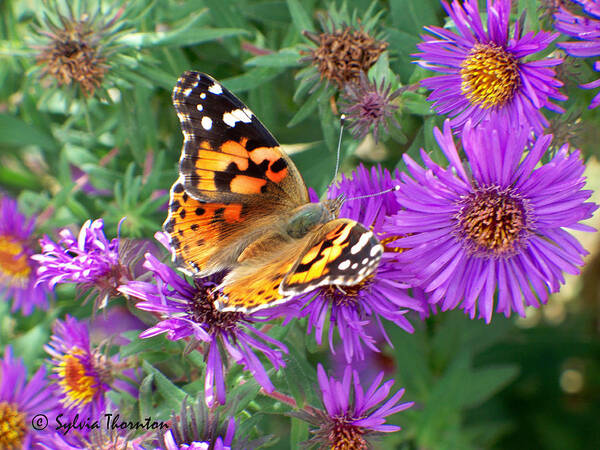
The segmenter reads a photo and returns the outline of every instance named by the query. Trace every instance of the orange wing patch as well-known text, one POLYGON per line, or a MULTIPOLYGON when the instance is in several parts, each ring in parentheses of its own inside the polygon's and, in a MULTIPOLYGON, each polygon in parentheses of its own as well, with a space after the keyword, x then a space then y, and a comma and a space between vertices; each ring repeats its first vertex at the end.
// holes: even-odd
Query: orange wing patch
POLYGON ((243 222, 245 213, 243 205, 239 203, 203 203, 193 198, 186 193, 181 182, 177 182, 172 186, 169 214, 164 225, 165 230, 169 233, 174 253, 174 259, 179 263, 187 266, 195 271, 200 272, 206 269, 208 262, 219 253, 223 239, 228 236, 239 227, 239 223, 243 222))
POLYGON ((250 151, 250 157, 254 163, 260 166, 264 161, 268 161, 268 166, 265 175, 268 179, 275 183, 280 183, 288 174, 287 164, 281 156, 281 151, 279 148, 267 147, 260 147, 250 151))
POLYGON ((251 270, 238 269, 231 278, 230 283, 226 277, 222 291, 225 296, 215 305, 219 310, 226 311, 238 311, 248 313, 261 309, 283 303, 291 298, 280 293, 279 288, 285 276, 294 264, 295 258, 282 264, 272 264, 260 267, 256 267, 251 270))
POLYGON ((247 138, 241 138, 239 142, 233 140, 229 140, 220 145, 217 149, 213 149, 208 141, 201 141, 195 149, 189 149, 180 164, 180 170, 184 177, 184 185, 185 189, 200 200, 208 200, 211 193, 228 193, 248 195, 263 194, 267 188, 268 183, 280 184, 289 175, 288 164, 279 147, 260 147, 249 150, 245 148, 248 143, 247 138))
POLYGON ((328 274, 330 262, 337 260, 348 245, 348 237, 351 227, 348 223, 341 223, 326 234, 323 240, 319 242, 307 251, 302 258, 295 271, 286 279, 286 283, 290 285, 299 284, 307 284, 328 274))

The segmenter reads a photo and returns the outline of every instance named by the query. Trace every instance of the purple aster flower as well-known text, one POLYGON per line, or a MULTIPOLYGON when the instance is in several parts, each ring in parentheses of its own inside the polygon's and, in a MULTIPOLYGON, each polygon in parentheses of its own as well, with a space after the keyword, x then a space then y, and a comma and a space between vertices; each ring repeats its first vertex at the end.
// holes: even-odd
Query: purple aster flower
POLYGON ((395 262, 396 253, 394 248, 388 247, 388 243, 399 237, 381 234, 385 216, 397 212, 399 206, 392 191, 399 182, 393 179, 388 171, 379 167, 372 167, 370 171, 360 164, 349 180, 344 175, 339 183, 330 187, 327 197, 334 198, 341 194, 347 199, 340 209, 340 217, 347 217, 372 228, 375 234, 380 238, 385 250, 376 272, 356 285, 339 288, 335 286, 324 286, 299 297, 289 305, 284 305, 280 308, 282 312, 291 315, 308 316, 308 333, 315 329, 315 336, 318 344, 322 344, 322 333, 329 319, 329 343, 331 351, 335 353, 333 338, 336 328, 342 343, 346 361, 351 362, 353 358, 364 359, 364 345, 373 351, 379 351, 374 338, 369 330, 369 324, 375 324, 388 343, 392 345, 382 325, 382 318, 392 322, 408 332, 413 332, 413 328, 405 316, 409 309, 421 311, 422 307, 420 302, 411 298, 405 290, 410 286, 400 281, 403 276, 395 262), (389 189, 388 193, 360 199, 352 198, 372 194, 376 194, 389 189), (306 304, 300 311, 293 312, 293 309, 306 304))
POLYGON ((0 447, 6 449, 25 449, 34 448, 47 433, 40 431, 45 427, 43 418, 41 414, 49 416, 56 404, 51 395, 51 390, 47 388, 48 384, 45 375, 45 368, 41 366, 27 383, 27 371, 22 359, 14 359, 11 347, 5 347, 4 358, 0 363, 0 447))
POLYGON ((133 281, 119 288, 120 293, 143 299, 135 305, 140 309, 157 313, 162 316, 162 320, 154 326, 143 332, 140 337, 145 338, 165 333, 170 340, 192 338, 205 343, 205 357, 207 361, 205 384, 205 398, 207 405, 212 406, 216 401, 224 405, 225 398, 224 363, 221 358, 220 345, 224 348, 232 359, 250 371, 260 385, 268 392, 272 392, 274 388, 262 364, 254 351, 262 352, 276 369, 286 366, 280 352, 287 352, 287 347, 253 326, 259 320, 255 314, 245 314, 237 312, 222 312, 215 309, 214 302, 219 294, 213 292, 219 281, 215 276, 204 279, 195 279, 192 286, 174 271, 151 254, 147 252, 145 267, 153 273, 156 284, 138 281, 133 281), (269 345, 278 348, 273 350, 269 345))
MULTIPOLYGON (((582 11, 588 15, 584 17, 573 13, 561 6, 558 12, 554 15, 555 21, 555 28, 559 31, 565 34, 579 39, 579 41, 573 42, 564 42, 556 44, 563 49, 570 55, 576 57, 588 57, 600 55, 600 0, 581 0, 574 2, 581 6, 582 11)), ((586 89, 590 89, 600 87, 600 79, 580 86, 586 89)), ((593 98, 589 108, 591 109, 600 106, 600 92, 593 98)), ((596 61, 593 68, 597 71, 600 71, 600 61, 596 61)))
POLYGON ((34 219, 27 220, 18 210, 17 202, 13 199, 6 197, 0 197, 0 295, 8 300, 13 299, 12 310, 14 312, 20 309, 24 315, 30 315, 35 306, 42 309, 48 309, 47 290, 44 286, 36 285, 36 276, 37 264, 31 257, 34 252, 31 246, 31 239, 34 226, 34 219))
POLYGON ((64 229, 59 232, 61 239, 56 243, 46 236, 40 240, 43 253, 32 256, 40 265, 38 272, 38 283, 43 282, 48 284, 51 289, 58 283, 76 283, 86 290, 93 287, 98 295, 96 302, 98 307, 104 307, 111 296, 118 296, 117 287, 132 278, 130 269, 125 261, 129 261, 131 255, 124 255, 120 248, 120 239, 116 238, 109 241, 106 237, 103 230, 103 219, 98 219, 92 222, 88 220, 82 227, 77 237, 68 229, 64 229))
POLYGON ((61 404, 67 411, 77 412, 83 417, 89 417, 96 416, 105 409, 105 393, 110 390, 110 382, 112 377, 109 360, 97 352, 92 351, 89 339, 88 326, 67 315, 64 321, 56 320, 50 342, 45 348, 52 358, 51 363, 54 374, 50 377, 55 380, 54 386, 61 404))
POLYGON ((563 62, 558 58, 526 61, 525 57, 544 50, 559 35, 542 31, 537 33, 530 32, 523 35, 518 22, 514 25, 513 37, 509 37, 510 0, 487 0, 487 31, 481 20, 477 0, 466 0, 462 5, 456 0, 449 6, 446 2, 442 4, 456 26, 457 32, 434 26, 424 28, 434 36, 423 35, 424 41, 416 46, 423 52, 415 55, 421 58, 419 66, 444 74, 421 80, 421 85, 432 91, 428 99, 434 101, 434 107, 439 114, 451 114, 451 126, 460 131, 469 119, 474 125, 486 118, 497 124, 507 122, 514 125, 529 124, 538 135, 549 123, 540 111, 543 107, 559 112, 565 111, 549 99, 564 100, 568 98, 556 90, 563 84, 556 79, 554 70, 550 68, 563 62))
POLYGON ((385 373, 380 372, 366 392, 362 388, 357 371, 348 366, 345 371, 341 382, 327 376, 323 367, 320 363, 317 370, 318 379, 325 411, 316 411, 312 415, 303 411, 292 414, 318 427, 311 432, 315 435, 308 443, 313 444, 321 444, 322 447, 340 449, 361 449, 371 448, 368 441, 369 435, 375 433, 400 431, 401 427, 385 424, 386 417, 412 407, 415 402, 410 402, 398 404, 404 393, 403 388, 386 400, 395 381, 389 380, 380 386, 385 373))
POLYGON ((577 274, 587 252, 566 229, 589 231, 595 230, 578 222, 590 217, 598 205, 586 201, 592 193, 584 189, 584 167, 578 150, 570 151, 568 145, 562 145, 547 164, 540 161, 551 141, 551 136, 541 136, 533 144, 528 144, 529 134, 527 127, 494 129, 488 121, 473 129, 468 122, 462 135, 462 145, 467 161, 462 163, 452 137, 450 126, 446 120, 443 134, 436 128, 433 133, 451 165, 447 168, 440 167, 422 150, 425 169, 405 155, 404 159, 412 176, 402 175, 403 186, 395 195, 403 209, 390 219, 386 229, 406 236, 395 244, 405 249, 397 258, 415 274, 415 281, 429 293, 429 301, 440 305, 443 311, 460 305, 473 319, 477 311, 489 324, 495 303, 497 311, 509 316, 514 309, 521 317, 525 315, 525 305, 537 306, 547 301, 549 292, 556 292, 564 281, 563 272, 577 274))

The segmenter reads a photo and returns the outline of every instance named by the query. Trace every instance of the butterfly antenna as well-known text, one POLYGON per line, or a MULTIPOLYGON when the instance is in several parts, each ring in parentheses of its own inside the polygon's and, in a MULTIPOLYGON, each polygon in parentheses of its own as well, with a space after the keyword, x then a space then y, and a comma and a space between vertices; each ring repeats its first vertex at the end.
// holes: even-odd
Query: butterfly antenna
POLYGON ((340 158, 341 146, 343 132, 345 120, 346 118, 345 114, 340 115, 340 130, 337 149, 336 161, 336 165, 333 179, 332 184, 336 179, 338 174, 340 162, 340 158))
POLYGON ((400 185, 396 185, 392 187, 381 191, 369 194, 354 197, 346 198, 342 201, 349 201, 356 200, 373 197, 386 194, 391 192, 395 192, 400 190, 400 185))

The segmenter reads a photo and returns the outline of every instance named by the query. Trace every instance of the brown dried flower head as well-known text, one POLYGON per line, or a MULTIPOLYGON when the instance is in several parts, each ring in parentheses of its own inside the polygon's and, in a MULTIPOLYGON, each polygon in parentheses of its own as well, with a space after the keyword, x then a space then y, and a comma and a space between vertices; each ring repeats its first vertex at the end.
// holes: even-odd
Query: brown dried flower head
POLYGON ((103 44, 116 21, 124 10, 120 8, 112 19, 108 20, 99 11, 92 15, 84 12, 76 18, 71 9, 66 16, 57 11, 58 23, 56 24, 46 18, 43 28, 38 27, 37 32, 46 39, 45 45, 34 46, 39 52, 36 59, 41 68, 42 76, 49 76, 55 79, 59 85, 79 85, 85 95, 93 95, 94 91, 100 87, 109 67, 106 60, 110 52, 103 44))
POLYGON ((358 83, 360 79, 360 74, 367 71, 373 65, 388 46, 387 42, 377 40, 366 32, 362 27, 358 29, 345 25, 342 29, 335 29, 318 34, 305 30, 304 35, 318 46, 315 48, 301 53, 308 55, 302 61, 309 61, 317 68, 321 77, 333 82, 340 88, 349 83, 358 83))

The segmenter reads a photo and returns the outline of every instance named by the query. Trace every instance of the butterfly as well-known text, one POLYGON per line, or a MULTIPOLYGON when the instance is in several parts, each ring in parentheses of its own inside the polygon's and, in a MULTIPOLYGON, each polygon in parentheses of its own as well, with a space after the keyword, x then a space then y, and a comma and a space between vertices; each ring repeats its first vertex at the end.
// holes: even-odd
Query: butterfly
POLYGON ((343 201, 342 197, 310 203, 308 190, 297 168, 272 135, 240 100, 209 75, 187 71, 179 79, 173 91, 173 103, 180 122, 184 140, 179 166, 179 176, 171 188, 168 216, 163 229, 169 234, 174 263, 194 276, 201 277, 228 270, 220 287, 222 294, 214 305, 221 311, 251 312, 287 301, 293 297, 326 285, 355 285, 374 273, 384 249, 372 232, 356 221, 337 217, 343 201))

